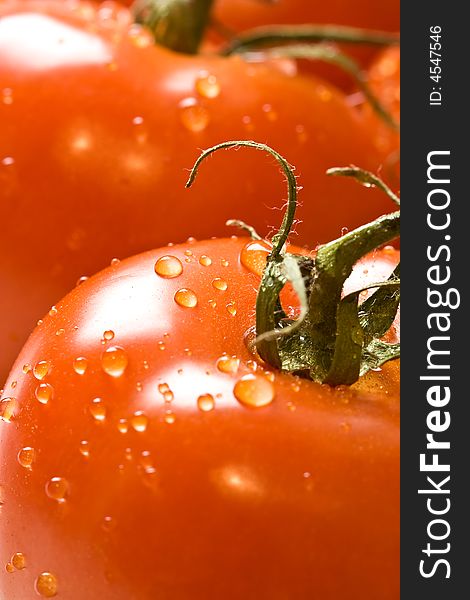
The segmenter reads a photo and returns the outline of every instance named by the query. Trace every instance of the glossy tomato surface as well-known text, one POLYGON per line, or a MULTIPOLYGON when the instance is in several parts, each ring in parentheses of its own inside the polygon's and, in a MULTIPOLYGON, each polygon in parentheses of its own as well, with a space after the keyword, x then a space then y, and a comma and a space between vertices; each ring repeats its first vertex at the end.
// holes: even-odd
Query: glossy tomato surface
MULTIPOLYGON (((77 287, 56 306, 32 335, 15 364, 2 397, 0 431, 0 482, 1 486, 0 555, 6 567, 0 574, 0 589, 8 600, 34 600, 35 588, 64 599, 103 598, 110 600, 188 600, 249 599, 397 600, 399 587, 399 429, 398 362, 389 363, 351 387, 333 388, 272 371, 247 349, 244 336, 253 323, 258 271, 266 254, 262 246, 242 238, 189 243, 151 251, 115 264, 77 287)), ((386 277, 397 262, 397 250, 374 254, 360 265, 353 285, 386 277)))
POLYGON ((227 233, 226 218, 242 218, 267 234, 285 197, 278 169, 263 154, 252 151, 217 154, 204 174, 204 183, 196 186, 191 195, 184 188, 186 177, 201 149, 228 139, 254 139, 268 143, 289 158, 303 187, 299 217, 304 223, 298 242, 313 245, 337 237, 343 227, 353 227, 394 208, 384 196, 343 180, 324 176, 326 168, 353 163, 375 171, 383 159, 359 112, 348 107, 343 96, 325 83, 305 79, 265 64, 247 64, 238 58, 187 57, 154 47, 147 33, 129 24, 130 16, 127 9, 76 2, 6 1, 0 4, 0 213, 2 224, 0 323, 2 347, 0 378, 3 382, 14 358, 39 317, 76 284, 77 279, 105 267, 113 257, 123 257, 172 241, 182 241, 191 235, 201 238, 227 233))

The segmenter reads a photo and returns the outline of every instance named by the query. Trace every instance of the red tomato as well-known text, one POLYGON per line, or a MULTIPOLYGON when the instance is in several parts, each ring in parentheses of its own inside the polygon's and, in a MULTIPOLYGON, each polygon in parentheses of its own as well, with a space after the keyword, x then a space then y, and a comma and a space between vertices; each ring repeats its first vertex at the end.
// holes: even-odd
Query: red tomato
POLYGON ((224 225, 226 218, 243 218, 264 232, 277 218, 271 209, 283 203, 279 175, 261 154, 251 152, 219 153, 207 177, 207 183, 190 194, 184 189, 185 179, 201 148, 229 139, 256 139, 268 143, 290 158, 308 192, 301 193, 299 217, 305 221, 299 243, 324 241, 337 237, 343 227, 354 227, 394 207, 381 193, 371 193, 352 182, 324 176, 326 168, 353 163, 373 171, 381 164, 381 157, 358 111, 349 108, 342 95, 327 85, 284 73, 266 64, 246 64, 240 58, 186 57, 153 46, 146 32, 129 24, 128 9, 109 10, 109 3, 98 10, 96 5, 74 2, 8 0, 0 5, 0 215, 2 223, 0 334, 2 345, 0 378, 3 382, 11 364, 37 319, 80 278, 103 268, 111 260, 196 234, 199 238, 228 233, 224 225))
MULTIPOLYGON (((254 321, 255 288, 259 285, 257 245, 233 238, 183 244, 150 251, 113 265, 73 290, 33 333, 16 362, 7 383, 1 405, 4 422, 0 422, 0 466, 3 502, 0 524, 0 553, 6 567, 0 576, 1 589, 8 600, 33 599, 35 587, 64 599, 151 600, 162 598, 202 600, 254 598, 274 600, 317 597, 326 600, 397 600, 399 592, 399 396, 397 360, 349 387, 332 388, 271 370, 248 351, 243 337, 254 321), (157 259, 160 272, 183 273, 168 280, 154 273, 157 259), (172 256, 162 268, 162 256, 172 256)), ((377 252, 360 265, 359 280, 376 281, 388 275, 397 261, 398 251, 377 252)))

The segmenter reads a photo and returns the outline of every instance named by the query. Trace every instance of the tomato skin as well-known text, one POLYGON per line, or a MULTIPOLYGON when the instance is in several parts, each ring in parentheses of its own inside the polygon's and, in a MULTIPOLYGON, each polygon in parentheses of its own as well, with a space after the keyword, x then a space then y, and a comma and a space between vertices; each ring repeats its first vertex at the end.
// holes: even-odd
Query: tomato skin
MULTIPOLYGON (((244 333, 254 322, 255 289, 260 280, 239 262, 247 239, 222 239, 175 246, 147 252, 112 266, 74 289, 33 333, 13 367, 2 398, 14 395, 17 407, 10 423, 0 422, 0 467, 3 502, 0 524, 0 554, 5 564, 16 551, 25 554, 27 569, 0 574, 0 588, 9 600, 34 599, 33 584, 38 574, 46 570, 57 576, 60 597, 75 600, 85 597, 117 600, 249 598, 309 598, 363 600, 365 592, 375 600, 398 599, 399 529, 399 435, 398 362, 389 363, 350 388, 333 389, 285 374, 273 373, 274 402, 262 408, 245 407, 233 397, 234 384, 243 376, 254 372, 254 357, 244 344, 244 333), (108 346, 122 346, 128 358, 128 367, 120 377, 111 377, 102 370, 101 355, 108 346), (178 278, 164 279, 154 273, 155 260, 168 253, 179 258, 184 270, 178 278), (45 487, 51 477, 65 478, 69 486, 63 504, 46 496, 45 487), (172 297, 182 287, 194 290, 199 302, 195 309, 178 306, 172 297), (222 373, 215 365, 224 352, 241 360, 237 374, 222 373), (36 458, 30 471, 18 463, 17 454, 26 445, 35 449, 36 458), (41 382, 22 366, 50 360, 50 370, 41 382), (39 403, 34 390, 43 382, 55 390, 48 404, 39 403), (199 394, 213 394, 216 408, 205 413, 196 407, 199 394), (143 411, 149 420, 145 431, 135 431, 131 423, 136 411, 143 411), (107 412, 102 422, 92 417, 93 399, 101 398, 107 412), (73 371, 73 360, 85 356, 89 365, 83 376, 73 371), (166 382, 175 398, 166 404, 158 387, 166 382), (214 289, 213 278, 222 277, 228 285, 226 292, 214 289), (127 419, 128 433, 118 431, 119 419, 127 419), (102 344, 103 332, 113 330, 114 338, 102 344), (231 316, 225 305, 236 302, 237 315, 231 316), (206 267, 199 263, 201 256, 209 256, 213 263, 206 267), (164 422, 168 409, 174 417, 174 423, 164 422), (80 454, 86 441, 89 457, 80 454)), ((398 251, 377 254, 362 267, 374 281, 387 275, 397 261, 398 251)), ((254 374, 269 377, 260 364, 254 374)))
MULTIPOLYGON (((348 107, 343 96, 325 84, 283 74, 267 65, 248 65, 238 58, 183 57, 155 47, 138 47, 128 35, 96 19, 94 4, 15 1, 0 4, 0 195, 0 216, 3 224, 0 275, 3 284, 0 299, 2 354, 0 378, 3 382, 14 358, 39 317, 75 285, 77 280, 106 266, 113 257, 122 257, 194 235, 200 238, 227 234, 226 218, 242 218, 264 233, 278 219, 271 207, 281 207, 285 194, 277 168, 259 152, 219 153, 204 172, 204 180, 189 193, 184 189, 185 177, 201 150, 227 139, 252 138, 266 142, 286 156, 295 166, 305 190, 300 196, 299 218, 305 221, 298 242, 313 245, 337 237, 343 227, 353 227, 394 208, 382 194, 359 187, 354 182, 325 177, 324 171, 332 166, 354 163, 374 171, 382 160, 359 114, 348 107), (216 98, 204 98, 194 90, 202 71, 216 76, 221 93, 216 98), (209 120, 200 131, 191 131, 182 121, 185 111, 180 102, 198 102, 196 121, 209 120)), ((122 7, 118 23, 131 17, 122 7)))

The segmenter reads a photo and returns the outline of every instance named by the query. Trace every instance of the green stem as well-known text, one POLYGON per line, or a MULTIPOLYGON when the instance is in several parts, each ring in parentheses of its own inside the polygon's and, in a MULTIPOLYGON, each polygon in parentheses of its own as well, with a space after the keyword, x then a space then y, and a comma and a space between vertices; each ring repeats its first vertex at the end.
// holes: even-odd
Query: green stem
POLYGON ((157 44, 181 53, 196 54, 198 50, 209 21, 213 0, 136 0, 131 8, 135 21, 145 25, 152 33, 157 44))
POLYGON ((258 27, 241 34, 222 50, 222 55, 229 55, 252 49, 291 42, 315 42, 324 41, 385 46, 399 43, 399 36, 392 33, 335 25, 312 25, 289 25, 285 26, 279 25, 258 27))
POLYGON ((262 51, 264 56, 268 58, 285 58, 302 59, 320 61, 328 63, 338 67, 352 77, 358 87, 363 92, 364 96, 378 116, 384 120, 392 129, 399 130, 399 126, 373 93, 368 85, 367 80, 363 72, 355 61, 330 44, 321 43, 312 45, 302 44, 285 45, 267 49, 262 51))
MULTIPOLYGON (((224 142, 202 152, 191 170, 186 187, 192 186, 202 160, 218 150, 245 146, 264 151, 276 158, 286 178, 288 186, 287 208, 279 231, 272 239, 273 248, 267 259, 256 300, 256 347, 260 357, 271 366, 288 371, 306 373, 311 379, 335 385, 353 383, 362 374, 399 355, 399 347, 379 339, 393 322, 399 302, 399 267, 386 282, 378 282, 371 287, 378 288, 369 300, 359 305, 360 289, 342 298, 343 285, 358 260, 371 251, 399 236, 400 211, 383 216, 319 248, 315 258, 289 253, 285 247, 295 216, 297 187, 292 168, 282 156, 267 145, 252 141, 241 140, 224 142), (296 320, 288 319, 280 300, 281 291, 289 281, 299 300, 300 312, 296 320)), ((384 183, 374 175, 356 168, 331 169, 330 174, 345 174, 370 187, 376 186, 393 195, 384 183)), ((256 239, 260 238, 253 229, 240 221, 228 221, 230 225, 242 226, 256 239)))

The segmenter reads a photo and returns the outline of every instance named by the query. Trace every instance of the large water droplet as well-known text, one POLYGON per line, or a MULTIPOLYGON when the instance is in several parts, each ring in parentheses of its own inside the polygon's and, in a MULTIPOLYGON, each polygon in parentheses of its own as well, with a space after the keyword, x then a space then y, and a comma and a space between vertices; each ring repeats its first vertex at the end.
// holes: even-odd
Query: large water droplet
POLYGON ((183 271, 183 266, 181 262, 176 256, 166 255, 161 257, 156 261, 154 269, 156 274, 164 278, 174 278, 179 276, 183 271))
POLYGON ((247 374, 240 379, 235 385, 233 392, 237 400, 244 405, 252 407, 262 407, 270 404, 274 398, 275 392, 273 384, 264 377, 260 375, 252 374, 247 374))
POLYGON ((61 477, 52 477, 46 484, 45 488, 46 494, 48 497, 62 503, 65 501, 65 497, 68 492, 68 484, 67 480, 61 477))
POLYGON ((199 95, 205 98, 210 99, 216 98, 220 93, 221 90, 220 85, 215 75, 212 75, 206 72, 202 72, 196 80, 195 85, 196 90, 199 95))
POLYGON ((81 375, 85 374, 86 371, 88 366, 88 360, 84 357, 78 357, 74 360, 73 365, 74 370, 77 374, 81 375))
POLYGON ((35 391, 35 395, 38 401, 42 404, 46 404, 52 399, 53 395, 53 388, 50 384, 44 383, 40 383, 37 387, 35 391))
POLYGON ((51 366, 49 361, 48 361, 43 360, 38 362, 35 366, 33 370, 34 375, 38 380, 42 380, 47 375, 49 371, 51 366))
POLYGON ((55 575, 49 572, 42 572, 36 579, 35 584, 35 589, 37 593, 41 596, 49 598, 57 595, 58 587, 58 581, 55 575))
POLYGON ((20 570, 24 569, 26 566, 26 560, 25 555, 21 552, 17 552, 12 556, 11 561, 11 563, 15 569, 20 570))
POLYGON ((180 115, 180 119, 184 127, 194 133, 202 132, 209 124, 210 118, 208 110, 203 106, 194 98, 185 98, 179 103, 180 115))
POLYGON ((131 424, 133 428, 136 432, 145 432, 147 428, 148 424, 148 418, 143 411, 138 411, 134 413, 134 414, 131 420, 131 424))
POLYGON ((35 461, 36 453, 34 448, 27 446, 21 449, 18 453, 17 458, 20 465, 25 468, 30 470, 32 469, 32 465, 35 461))
POLYGON ((267 243, 260 241, 252 241, 245 245, 240 254, 240 263, 251 272, 261 277, 265 268, 267 256, 271 250, 267 243))
POLYGON ((204 412, 208 412, 214 409, 215 404, 214 397, 210 394, 203 394, 198 397, 197 401, 197 405, 200 410, 204 412))
POLYGON ((179 305, 186 308, 192 308, 196 307, 198 302, 196 294, 191 290, 186 288, 182 288, 176 292, 174 298, 175 302, 179 305))
POLYGON ((128 358, 124 348, 117 346, 111 346, 105 350, 102 355, 101 360, 102 367, 105 373, 116 378, 121 376, 124 372, 128 364, 128 358))

